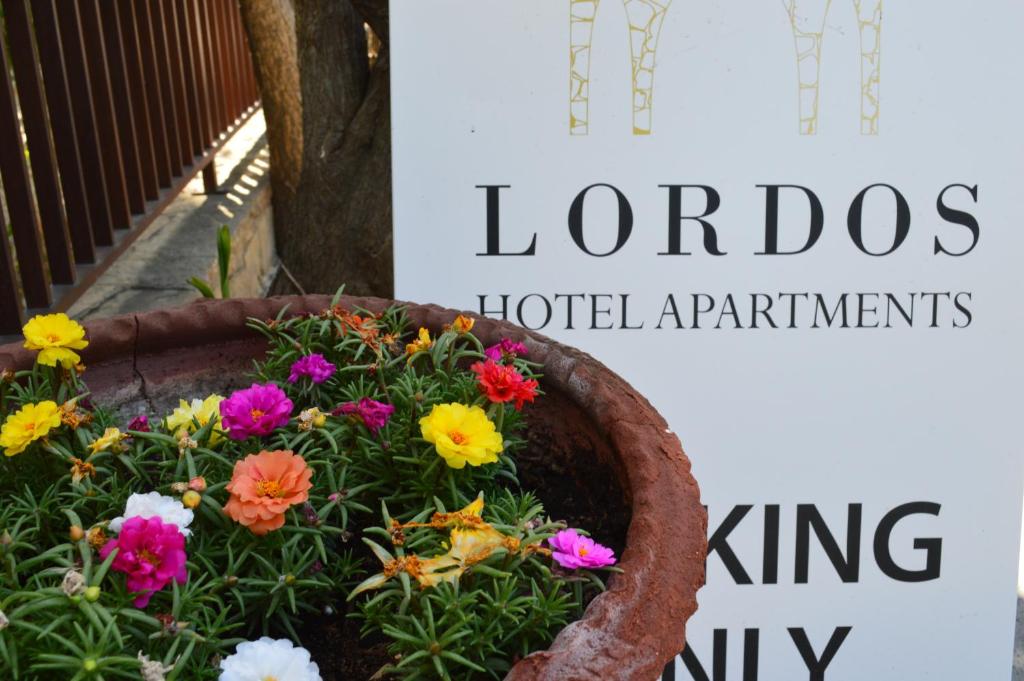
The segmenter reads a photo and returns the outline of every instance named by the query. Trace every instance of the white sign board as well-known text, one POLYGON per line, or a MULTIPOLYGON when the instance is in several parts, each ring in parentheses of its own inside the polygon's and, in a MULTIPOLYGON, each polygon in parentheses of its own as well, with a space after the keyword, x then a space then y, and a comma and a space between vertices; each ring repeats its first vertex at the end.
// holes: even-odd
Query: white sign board
POLYGON ((709 508, 711 551, 699 611, 688 630, 688 650, 665 677, 697 681, 1006 679, 1010 676, 1021 509, 1020 417, 1024 328, 1021 300, 1022 73, 1024 5, 1016 0, 953 2, 881 0, 729 2, 719 0, 392 0, 396 296, 506 317, 593 353, 646 394, 680 435, 709 508))

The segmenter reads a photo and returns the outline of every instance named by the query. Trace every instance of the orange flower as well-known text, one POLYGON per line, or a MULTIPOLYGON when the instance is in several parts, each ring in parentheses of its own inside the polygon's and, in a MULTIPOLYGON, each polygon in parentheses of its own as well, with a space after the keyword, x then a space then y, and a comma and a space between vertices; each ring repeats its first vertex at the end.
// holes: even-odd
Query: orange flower
POLYGON ((231 480, 226 487, 232 496, 223 509, 232 519, 247 527, 256 535, 264 535, 283 526, 285 521, 284 513, 290 506, 307 502, 312 470, 308 468, 303 458, 290 451, 263 451, 258 454, 251 454, 241 461, 236 462, 231 480))

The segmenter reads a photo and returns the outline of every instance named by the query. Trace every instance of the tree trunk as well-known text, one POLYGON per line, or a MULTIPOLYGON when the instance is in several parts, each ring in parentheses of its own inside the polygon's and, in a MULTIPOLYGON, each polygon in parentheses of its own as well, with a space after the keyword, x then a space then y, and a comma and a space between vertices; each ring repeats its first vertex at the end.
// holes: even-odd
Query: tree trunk
POLYGON ((348 294, 391 296, 393 291, 389 73, 386 0, 240 0, 243 18, 250 41, 267 122, 277 251, 288 276, 277 280, 273 292, 294 290, 291 279, 306 292, 332 292, 344 283, 348 294), (372 66, 368 57, 365 24, 369 25, 380 40, 379 54, 372 66))

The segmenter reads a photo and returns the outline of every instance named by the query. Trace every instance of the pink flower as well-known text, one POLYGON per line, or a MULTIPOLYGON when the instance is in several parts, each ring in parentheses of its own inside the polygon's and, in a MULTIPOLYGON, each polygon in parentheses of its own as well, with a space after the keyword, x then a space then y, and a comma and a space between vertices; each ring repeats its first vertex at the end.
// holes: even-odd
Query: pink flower
POLYGON ((572 529, 567 529, 559 532, 554 536, 547 540, 552 552, 553 559, 564 568, 572 570, 583 568, 589 569, 610 566, 616 563, 614 553, 611 549, 596 543, 588 537, 582 536, 572 529))
POLYGON ((363 397, 358 403, 347 403, 340 406, 332 412, 335 416, 344 415, 352 415, 361 420, 370 431, 375 434, 385 425, 395 410, 395 406, 363 397))
POLYGON ((177 525, 164 523, 158 517, 144 518, 136 516, 125 520, 117 537, 107 542, 100 551, 101 558, 106 559, 115 548, 119 550, 111 566, 113 570, 127 574, 126 584, 129 590, 138 594, 132 603, 138 608, 145 608, 154 593, 162 589, 174 579, 181 585, 187 581, 185 539, 177 525))
POLYGON ((148 418, 144 413, 133 418, 127 425, 127 430, 139 432, 150 432, 151 430, 148 420, 148 418))
POLYGON ((335 365, 329 362, 320 354, 315 353, 302 357, 291 365, 288 381, 291 383, 297 383, 301 377, 309 377, 313 383, 320 385, 333 376, 336 371, 335 365))
POLYGON ((496 362, 506 361, 517 356, 524 356, 528 354, 528 350, 526 346, 519 342, 515 342, 508 338, 502 338, 499 343, 489 347, 485 350, 486 357, 496 362))
POLYGON ((223 425, 232 439, 243 440, 250 436, 266 436, 274 430, 287 424, 293 409, 293 403, 278 386, 269 383, 264 385, 254 384, 248 389, 236 391, 219 405, 223 425))

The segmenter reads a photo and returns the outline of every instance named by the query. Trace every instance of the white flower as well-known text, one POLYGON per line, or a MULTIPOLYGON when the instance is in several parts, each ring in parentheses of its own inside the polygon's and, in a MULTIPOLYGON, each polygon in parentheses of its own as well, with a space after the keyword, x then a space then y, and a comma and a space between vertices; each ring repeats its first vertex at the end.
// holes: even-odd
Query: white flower
POLYGON ((294 647, 291 641, 284 639, 275 640, 268 637, 263 637, 256 641, 244 642, 238 645, 234 654, 222 660, 220 665, 221 673, 218 681, 263 681, 270 679, 277 681, 322 681, 317 665, 311 661, 310 653, 304 648, 294 647))
POLYGON ((157 517, 164 523, 177 525, 182 534, 187 538, 191 533, 188 528, 194 517, 193 511, 185 508, 180 501, 171 497, 165 496, 154 491, 144 494, 133 493, 129 498, 123 515, 110 521, 109 528, 112 532, 119 533, 124 521, 129 518, 138 517, 146 519, 157 517))

